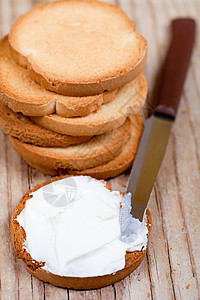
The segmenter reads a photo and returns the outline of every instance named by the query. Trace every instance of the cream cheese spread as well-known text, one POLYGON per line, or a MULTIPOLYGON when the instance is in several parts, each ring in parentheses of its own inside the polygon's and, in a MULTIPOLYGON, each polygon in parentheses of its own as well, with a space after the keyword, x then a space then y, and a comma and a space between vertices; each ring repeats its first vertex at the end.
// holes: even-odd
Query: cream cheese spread
POLYGON ((26 234, 26 238, 24 246, 34 260, 46 263, 42 268, 49 272, 62 276, 79 277, 86 277, 101 276, 113 273, 124 268, 126 251, 132 251, 145 249, 147 244, 147 238, 148 230, 144 219, 143 224, 138 220, 133 219, 135 230, 135 236, 134 240, 125 239, 125 241, 120 240, 120 213, 123 196, 117 191, 111 191, 107 189, 105 181, 99 181, 87 176, 73 176, 57 181, 51 183, 30 194, 32 198, 26 201, 25 207, 18 216, 17 220, 24 229, 26 234))

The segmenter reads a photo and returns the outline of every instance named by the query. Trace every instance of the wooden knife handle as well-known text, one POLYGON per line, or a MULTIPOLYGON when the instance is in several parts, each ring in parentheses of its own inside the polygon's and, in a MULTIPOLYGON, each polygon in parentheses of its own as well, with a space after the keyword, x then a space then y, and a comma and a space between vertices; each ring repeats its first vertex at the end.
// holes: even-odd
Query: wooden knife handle
POLYGON ((175 118, 184 83, 189 64, 194 42, 195 32, 195 21, 190 18, 179 18, 172 21, 172 38, 170 46, 164 64, 160 80, 160 84, 158 89, 156 111, 157 113, 165 115, 173 119, 175 118))

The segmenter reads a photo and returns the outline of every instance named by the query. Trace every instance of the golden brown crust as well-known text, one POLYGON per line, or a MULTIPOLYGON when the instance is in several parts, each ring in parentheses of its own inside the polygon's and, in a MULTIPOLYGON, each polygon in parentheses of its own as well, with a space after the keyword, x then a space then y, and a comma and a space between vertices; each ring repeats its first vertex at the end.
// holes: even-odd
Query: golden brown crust
MULTIPOLYGON (((67 277, 56 275, 46 271, 40 267, 44 266, 44 262, 38 262, 32 259, 30 255, 23 246, 26 236, 24 229, 20 226, 16 219, 23 209, 24 209, 26 201, 31 198, 30 193, 34 192, 43 186, 55 181, 62 179, 69 176, 59 176, 61 177, 56 177, 42 184, 38 185, 33 189, 26 192, 16 207, 11 217, 10 230, 11 239, 16 257, 17 257, 23 260, 29 273, 39 279, 52 284, 53 285, 62 287, 66 288, 81 289, 94 289, 103 287, 114 283, 124 278, 130 274, 133 270, 137 268, 146 254, 146 250, 142 251, 127 252, 125 258, 125 267, 121 270, 117 271, 115 274, 111 274, 103 276, 81 278, 77 277, 67 277)), ((147 209, 147 224, 149 232, 148 233, 148 240, 151 231, 152 221, 150 212, 147 209)), ((111 190, 111 187, 105 186, 111 190)))
POLYGON ((136 153, 142 131, 143 125, 143 121, 141 117, 133 116, 130 118, 132 126, 131 132, 131 136, 128 142, 124 146, 120 153, 112 160, 100 166, 79 171, 67 169, 57 168, 59 169, 51 169, 46 166, 44 162, 42 165, 41 161, 32 162, 31 159, 26 158, 27 163, 32 167, 37 169, 43 173, 49 175, 54 176, 67 174, 74 175, 87 175, 99 179, 105 179, 115 177, 127 170, 132 166, 132 163, 136 153))
POLYGON ((5 105, 4 105, 0 99, 0 125, 6 134, 18 139, 22 142, 30 144, 37 146, 50 147, 66 147, 73 144, 77 144, 82 143, 88 141, 92 137, 78 137, 66 135, 59 134, 34 124, 26 117, 19 113, 14 112, 5 105))
MULTIPOLYGON (((90 277, 83 278, 79 277, 64 277, 47 272, 41 268, 36 268, 38 269, 33 270, 27 266, 26 267, 27 271, 32 275, 38 279, 52 284, 52 285, 60 287, 81 290, 85 290, 101 288, 115 283, 121 280, 126 277, 131 273, 139 266, 143 259, 146 253, 146 251, 141 251, 139 252, 133 252, 132 257, 130 256, 132 262, 129 267, 126 267, 119 271, 114 274, 106 275, 102 276, 90 277)), ((129 262, 128 258, 125 262, 129 262)))
POLYGON ((101 94, 93 96, 81 97, 64 97, 68 99, 58 99, 56 102, 56 111, 57 115, 64 117, 82 117, 90 114, 100 109, 102 105, 110 102, 115 99, 115 98, 119 92, 119 88, 109 92, 105 92, 101 94))
POLYGON ((87 142, 77 145, 73 145, 66 148, 57 148, 39 147, 32 145, 23 143, 18 140, 14 138, 10 137, 10 141, 16 151, 32 166, 36 165, 40 165, 48 169, 53 170, 60 168, 66 168, 78 170, 83 170, 86 168, 95 167, 103 164, 111 160, 118 155, 124 144, 127 142, 131 135, 131 124, 128 118, 124 125, 113 131, 100 136, 96 136, 91 139, 87 142))
MULTIPOLYGON (((97 122, 95 122, 96 113, 92 121, 84 122, 83 117, 79 118, 63 118, 55 113, 51 115, 42 117, 31 117, 31 121, 36 124, 40 126, 55 132, 75 136, 90 136, 101 135, 116 129, 124 124, 126 120, 127 116, 121 115, 116 118, 114 113, 112 117, 107 119, 103 118, 97 122)), ((92 115, 87 115, 90 116, 92 115)))
MULTIPOLYGON (((51 6, 53 8, 59 5, 63 5, 63 0, 56 3, 46 4, 37 6, 30 12, 20 17, 16 23, 11 28, 9 36, 9 42, 12 50, 12 54, 15 61, 23 66, 27 67, 29 73, 32 79, 33 79, 46 89, 65 95, 78 96, 85 96, 101 94, 106 90, 111 91, 124 85, 132 81, 143 69, 145 64, 147 49, 147 42, 142 36, 134 32, 135 26, 133 22, 126 16, 126 14, 117 7, 109 4, 96 1, 81 0, 76 0, 77 5, 84 3, 88 5, 103 8, 110 13, 118 16, 121 21, 126 25, 124 34, 128 34, 126 42, 129 43, 131 50, 130 51, 131 55, 136 48, 138 52, 130 58, 128 54, 126 59, 124 59, 124 65, 122 62, 119 67, 114 68, 106 73, 105 69, 103 74, 93 74, 88 77, 85 73, 84 80, 76 77, 73 80, 62 76, 58 78, 60 76, 54 76, 54 73, 47 70, 41 66, 42 62, 38 63, 28 54, 23 54, 24 49, 21 49, 17 43, 16 36, 19 27, 21 28, 32 15, 36 15, 41 11, 51 6), (131 42, 129 41, 130 33, 134 35, 132 38, 131 42)), ((126 41, 120 41, 118 46, 126 41)), ((72 1, 69 0, 64 3, 69 3, 72 1)), ((90 59, 87 65, 91 65, 90 59)), ((84 51, 90 51, 89 48, 84 51)), ((113 46, 111 42, 109 46, 113 46)), ((127 47, 125 51, 129 51, 127 47)), ((80 67, 79 72, 80 74, 80 67)))
POLYGON ((70 118, 64 118, 56 114, 48 115, 49 116, 31 118, 32 121, 40 126, 44 127, 50 130, 64 134, 68 134, 76 136, 94 135, 98 135, 115 129, 123 124, 128 116, 134 114, 141 114, 145 101, 147 93, 147 85, 146 78, 142 72, 137 78, 127 85, 122 88, 114 100, 108 103, 103 105, 96 113, 93 113, 84 117, 70 118))
MULTIPOLYGON (((122 150, 114 159, 103 165, 94 168, 86 169, 82 171, 71 170, 67 170, 59 169, 59 175, 69 174, 72 175, 86 175, 99 179, 106 179, 118 176, 119 175, 130 168, 131 167, 136 154, 143 128, 143 121, 141 117, 139 116, 131 116, 130 119, 132 124, 131 137, 122 150)), ((53 172, 53 170, 50 171, 53 172)))
POLYGON ((30 78, 27 70, 14 62, 10 54, 7 36, 0 41, 0 85, 1 97, 5 104, 7 104, 13 111, 22 113, 28 116, 42 116, 54 113, 55 112, 59 115, 65 117, 70 117, 85 116, 98 110, 102 105, 111 101, 117 96, 119 89, 109 92, 105 92, 99 95, 84 97, 72 97, 60 95, 46 90, 36 83, 30 78))

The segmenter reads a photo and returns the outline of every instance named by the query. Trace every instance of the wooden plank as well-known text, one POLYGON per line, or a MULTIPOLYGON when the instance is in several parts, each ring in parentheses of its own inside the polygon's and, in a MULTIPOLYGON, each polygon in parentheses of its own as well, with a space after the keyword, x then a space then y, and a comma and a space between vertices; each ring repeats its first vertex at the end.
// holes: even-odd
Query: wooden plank
MULTIPOLYGON (((10 206, 11 211, 10 214, 14 209, 16 205, 19 201, 28 188, 27 171, 27 166, 21 158, 18 153, 17 154, 9 143, 8 138, 7 139, 7 160, 8 182, 8 188, 10 193, 9 196, 8 201, 10 201, 11 207, 10 206), (12 171, 15 170, 15 172, 12 171)), ((29 275, 25 269, 24 263, 21 260, 15 259, 12 260, 16 262, 16 275, 18 279, 18 297, 24 299, 28 298, 31 293, 32 295, 31 279, 31 275, 29 275)), ((12 252, 13 254, 13 249, 12 252)))
MULTIPOLYGON (((69 290, 69 299, 72 300, 89 300, 87 299, 95 300, 99 300, 104 298, 101 298, 101 289, 99 289, 97 290, 80 291, 69 290)), ((108 296, 109 296, 109 299, 113 299, 112 296, 112 291, 111 292, 108 296)))
MULTIPOLYGON (((199 98, 200 94, 200 90, 198 82, 200 75, 199 69, 200 65, 200 53, 198 47, 196 47, 193 54, 192 62, 190 71, 188 75, 184 91, 185 107, 184 113, 188 119, 188 123, 181 123, 185 120, 182 118, 177 126, 177 137, 175 140, 175 154, 177 165, 177 174, 179 191, 181 196, 180 200, 186 227, 189 250, 190 250, 191 260, 194 275, 198 283, 198 287, 200 284, 200 254, 199 250, 200 244, 198 231, 200 227, 200 221, 198 216, 200 215, 200 198, 198 186, 200 181, 200 136, 200 120, 198 112, 200 112, 200 103, 199 98), (192 135, 188 135, 190 141, 181 133, 187 126, 190 128, 192 135), (183 159, 188 163, 182 164, 183 159), (184 151, 182 150, 184 146, 184 151)), ((195 6, 191 6, 187 1, 184 1, 184 12, 195 18, 199 22, 200 18, 195 6)), ((200 45, 200 39, 197 33, 196 45, 200 45)), ((195 2, 198 3, 198 7, 200 10, 200 2, 195 2)), ((200 296, 200 289, 199 291, 199 298, 200 296)))
POLYGON ((2 36, 8 34, 12 20, 11 2, 11 0, 1 0, 1 9, 0 13, 1 15, 1 34, 2 36))
MULTIPOLYGON (((181 207, 179 190, 178 190, 176 178, 176 163, 174 160, 174 151, 173 140, 171 137, 165 160, 160 171, 157 182, 157 193, 160 201, 163 221, 163 228, 166 235, 168 252, 171 269, 171 277, 172 277, 175 295, 180 299, 198 299, 198 295, 196 287, 196 280, 193 271, 187 239, 187 232, 185 226, 185 222, 181 207)), ((184 133, 188 135, 191 133, 187 131, 184 133)), ((183 101, 182 106, 183 108, 183 101)))
POLYGON ((147 299, 151 299, 151 294, 150 285, 148 284, 149 280, 149 279, 147 262, 146 257, 141 264, 136 270, 123 280, 115 284, 116 298, 117 299, 121 299, 125 300, 132 299, 130 300, 147 299))
MULTIPOLYGON (((199 91, 200 93, 199 85, 197 84, 200 77, 199 67, 200 65, 200 56, 198 47, 196 47, 193 53, 191 69, 188 75, 184 91, 185 106, 184 109, 183 114, 176 126, 177 135, 174 140, 175 146, 175 156, 177 171, 177 181, 180 194, 180 203, 184 219, 191 262, 193 270, 193 274, 199 285, 200 277, 200 259, 199 246, 200 246, 198 230, 200 223, 198 216, 200 215, 200 208, 199 201, 200 199, 198 187, 200 179, 199 171, 200 169, 200 164, 199 153, 200 155, 199 132, 200 125, 199 118, 199 114, 196 113, 200 111, 199 91), (189 127, 191 134, 183 135, 183 131, 187 133, 189 127), (185 164, 181 163, 185 160, 185 164)), ((200 4, 198 1, 194 1, 196 5, 192 5, 187 1, 183 1, 184 5, 180 6, 180 2, 176 2, 175 9, 180 11, 182 15, 189 16, 196 18, 197 24, 200 19, 197 9, 197 5, 200 10, 200 4)), ((196 38, 196 44, 200 45, 199 35, 197 33, 196 38)), ((175 11, 171 9, 170 14, 172 15, 176 15, 175 11)))
POLYGON ((148 254, 148 259, 149 269, 151 284, 151 290, 153 299, 174 299, 175 297, 173 287, 173 283, 170 274, 171 270, 170 267, 170 263, 168 257, 168 252, 166 236, 165 236, 163 228, 163 222, 161 214, 161 210, 159 200, 156 196, 154 191, 153 191, 150 199, 149 208, 152 214, 152 218, 153 222, 151 236, 147 256, 148 254))
MULTIPOLYGON (((187 109, 189 113, 189 117, 190 119, 193 132, 195 138, 195 142, 197 147, 197 152, 198 160, 200 160, 199 153, 200 155, 200 131, 198 130, 200 127, 200 120, 199 115, 200 107, 200 103, 199 99, 200 95, 200 88, 199 84, 200 78, 200 68, 197 66, 200 66, 200 39, 197 32, 196 45, 194 49, 192 59, 191 68, 191 72, 188 74, 187 85, 184 90, 184 93, 186 97, 187 109)), ((184 1, 184 7, 186 12, 187 10, 187 15, 188 15, 196 19, 197 23, 197 27, 198 26, 198 22, 200 18, 198 13, 200 10, 200 2, 198 1, 193 2, 197 5, 191 5, 187 2, 189 1, 184 1)))
POLYGON ((58 288, 49 284, 44 284, 44 297, 43 299, 53 300, 57 299, 62 300, 68 300, 68 291, 64 289, 60 288, 58 288))
MULTIPOLYGON (((8 269, 5 275, 5 279, 9 284, 10 290, 15 290, 15 297, 20 297, 25 299, 32 293, 31 284, 31 276, 26 274, 23 262, 15 258, 10 239, 9 230, 9 225, 12 212, 22 196, 25 191, 27 190, 28 186, 27 176, 22 175, 27 173, 27 168, 26 164, 22 161, 21 157, 16 153, 9 143, 6 136, 6 154, 7 170, 8 190, 7 203, 8 213, 7 217, 8 227, 5 235, 5 232, 2 241, 3 245, 9 244, 9 252, 5 253, 3 258, 4 262, 2 268, 8 268, 8 269), (14 276, 15 280, 10 281, 8 280, 9 276, 14 276), (8 266, 12 263, 14 267, 14 270, 8 266), (15 172, 12 171, 15 170, 15 172), (9 253, 9 255, 6 254, 9 253)), ((9 299, 9 289, 4 295, 5 299, 9 299)))
MULTIPOLYGON (((159 18, 158 16, 159 21, 164 22, 164 21, 166 22, 165 20, 166 19, 163 14, 161 16, 159 10, 157 10, 159 13, 159 18)), ((160 34, 160 37, 158 37, 158 42, 159 40, 161 44, 162 43, 162 39, 161 41, 160 38, 161 36, 163 40, 164 34, 160 34)), ((161 28, 165 28, 166 31, 166 27, 165 27, 158 23, 157 26, 157 27, 161 28)), ((185 253, 186 251, 188 256, 188 249, 184 249, 185 253)), ((183 296, 185 296, 187 295, 183 293, 183 296)), ((191 270, 191 265, 190 267, 190 272, 191 270)), ((163 11, 164 12, 165 12, 164 8, 163 11)), ((166 24, 165 22, 165 26, 166 26, 167 23, 166 24)), ((178 283, 177 281, 177 285, 178 287, 178 283)), ((171 4, 170 8, 172 6, 171 4)), ((161 47, 158 48, 161 49, 161 47)), ((165 214, 165 212, 162 213, 165 214)), ((176 10, 179 11, 181 10, 176 10)), ((189 271, 188 273, 190 273, 189 271)), ((164 189, 164 186, 163 187, 164 189)))
POLYGON ((100 299, 103 300, 112 299, 110 300, 115 299, 116 299, 116 294, 115 285, 111 285, 113 286, 108 286, 104 288, 101 288, 100 291, 100 299))
MULTIPOLYGON (((195 284, 199 283, 200 267, 199 258, 199 246, 200 246, 198 234, 197 232, 200 224, 199 219, 200 210, 199 199, 199 194, 198 187, 200 178, 199 175, 199 160, 197 146, 197 141, 194 137, 199 130, 197 130, 199 122, 196 113, 200 107, 199 105, 198 88, 194 85, 194 81, 191 77, 191 73, 189 72, 184 91, 184 95, 187 94, 187 102, 182 102, 179 112, 179 117, 176 122, 174 140, 174 148, 175 146, 174 156, 176 169, 177 187, 179 195, 179 201, 184 223, 184 228, 186 236, 189 256, 191 267, 191 283, 189 287, 191 294, 186 297, 197 297, 198 290, 195 288, 195 284), (190 114, 188 115, 187 107, 190 108, 190 114), (193 160, 189 160, 191 156, 193 160), (192 122, 193 127, 190 126, 192 122), (195 124, 193 115, 195 118, 195 124)), ((171 18, 179 16, 195 16, 194 9, 191 15, 191 4, 187 1, 176 1, 176 2, 168 6, 167 10, 171 18)), ((197 51, 194 51, 192 60, 193 70, 198 68, 200 65, 197 51)), ((199 38, 197 34, 197 43, 199 43, 199 38)), ((196 14, 198 21, 200 16, 196 14)), ((183 262, 182 264, 182 270, 183 268, 183 262)))
POLYGON ((7 178, 8 180, 7 161, 7 148, 6 141, 4 133, 0 129, 0 142, 1 146, 0 165, 0 189, 1 197, 0 222, 1 227, 0 234, 1 243, 0 252, 0 262, 1 266, 0 270, 1 288, 1 296, 2 300, 13 299, 17 298, 16 292, 18 291, 18 280, 16 272, 15 257, 11 246, 9 234, 9 225, 12 208, 10 192, 8 188, 8 183, 7 178))
POLYGON ((18 17, 30 10, 32 7, 32 2, 31 0, 25 1, 27 0, 11 0, 12 15, 12 19, 10 25, 16 21, 18 17))
MULTIPOLYGON (((152 294, 153 298, 158 299, 164 298, 165 299, 174 299, 174 294, 173 285, 170 274, 170 263, 168 259, 168 256, 166 244, 166 238, 163 231, 163 227, 160 207, 159 200, 155 197, 155 193, 153 193, 149 205, 149 207, 153 215, 153 222, 151 238, 152 242, 150 242, 148 253, 149 269, 152 286, 152 294)), ((164 53, 169 40, 168 37, 168 32, 165 25, 167 21, 160 2, 156 1, 152 1, 150 5, 150 1, 144 8, 144 15, 149 16, 145 18, 149 19, 148 25, 145 27, 147 32, 144 35, 151 38, 149 42, 150 53, 149 54, 149 64, 147 64, 148 75, 148 80, 149 82, 151 77, 151 82, 149 87, 151 94, 153 94, 154 82, 156 79, 156 75, 158 72, 164 58, 164 53), (162 38, 162 44, 158 42, 161 36, 162 38), (152 78, 152 70, 154 73, 155 78, 152 78), (163 37, 166 42, 163 44, 163 37)), ((143 19, 141 15, 138 19, 143 19)))
MULTIPOLYGON (((163 231, 163 227, 160 207, 159 200, 155 196, 154 192, 149 203, 149 207, 153 215, 153 222, 151 238, 154 242, 150 242, 148 253, 149 269, 152 286, 152 294, 153 298, 158 299, 164 298, 165 299, 173 299, 174 297, 173 283, 170 275, 170 263, 168 259, 168 254, 166 244, 166 238, 163 231)), ((163 60, 167 45, 169 41, 168 35, 168 31, 165 26, 168 21, 163 11, 161 2, 155 1, 150 2, 144 8, 144 15, 149 16, 149 21, 148 26, 145 27, 147 32, 144 35, 151 38, 149 42, 149 61, 150 61, 147 65, 147 70, 148 82, 150 81, 149 89, 151 94, 149 98, 152 102, 153 91, 154 87, 154 83, 161 64, 163 60), (162 43, 159 43, 160 38, 162 38, 162 43), (154 72, 154 76, 152 76, 152 72, 154 72)), ((142 16, 139 16, 139 19, 142 19, 142 16)))
MULTIPOLYGON (((196 146, 192 132, 189 119, 187 114, 184 114, 184 117, 180 118, 178 123, 177 121, 176 130, 177 134, 174 139, 175 155, 177 182, 179 193, 179 198, 182 214, 183 214, 185 231, 187 239, 189 253, 193 276, 196 280, 196 284, 200 282, 200 254, 199 249, 200 245, 199 234, 200 222, 199 218, 200 214, 200 208, 199 201, 200 203, 199 187, 200 183, 199 164, 198 158, 196 154, 196 146), (190 127, 190 133, 188 130, 186 131, 186 127, 190 127), (182 131, 186 132, 185 137, 182 134, 182 131), (183 161, 188 162, 183 165, 183 161), (192 157, 192 160, 189 158, 192 157)), ((186 105, 184 111, 184 113, 186 109, 186 105)), ((191 287, 192 290, 192 284, 191 287)))

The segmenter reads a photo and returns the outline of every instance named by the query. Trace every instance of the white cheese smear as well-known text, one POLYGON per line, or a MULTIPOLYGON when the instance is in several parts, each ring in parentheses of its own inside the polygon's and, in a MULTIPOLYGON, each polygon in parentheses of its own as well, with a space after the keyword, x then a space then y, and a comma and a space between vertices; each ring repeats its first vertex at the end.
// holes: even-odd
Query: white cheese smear
POLYGON ((32 198, 26 201, 25 207, 18 216, 17 220, 26 233, 25 247, 33 259, 39 262, 46 262, 42 268, 49 272, 62 276, 79 277, 85 277, 102 276, 108 274, 114 273, 124 268, 126 251, 139 251, 146 248, 148 231, 145 219, 142 224, 139 220, 134 220, 135 232, 136 234, 134 240, 130 242, 127 238, 124 243, 120 238, 120 205, 123 200, 123 196, 117 191, 111 191, 107 189, 105 181, 98 181, 88 176, 73 176, 57 181, 51 183, 30 194, 32 198))

